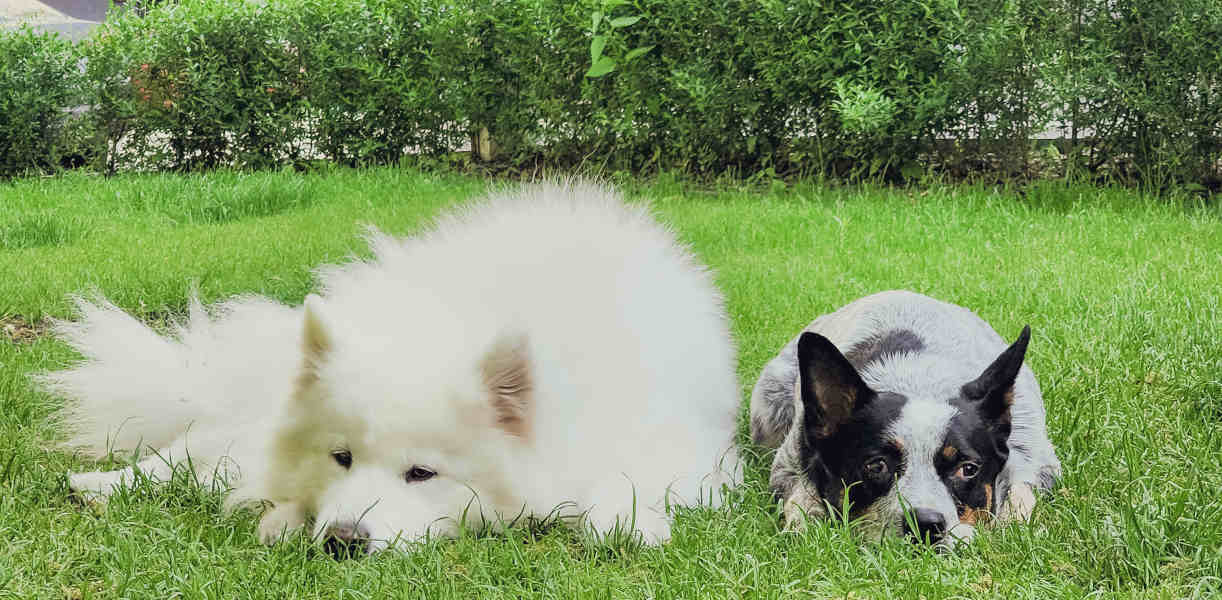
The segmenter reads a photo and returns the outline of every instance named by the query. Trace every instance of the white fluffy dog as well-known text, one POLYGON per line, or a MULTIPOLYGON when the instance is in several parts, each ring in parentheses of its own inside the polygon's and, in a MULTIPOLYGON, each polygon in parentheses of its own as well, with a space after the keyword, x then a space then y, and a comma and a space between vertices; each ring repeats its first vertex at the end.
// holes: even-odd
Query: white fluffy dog
MULTIPOLYGON (((371 233, 372 259, 321 270, 322 292, 297 309, 249 296, 207 310, 193 302, 188 320, 166 338, 105 301, 80 302, 81 319, 60 325, 58 333, 86 358, 76 366, 42 376, 49 389, 70 399, 64 420, 75 432, 69 443, 97 457, 112 451, 147 451, 135 467, 153 481, 168 480, 175 465, 188 465, 205 484, 222 472, 232 489, 228 503, 269 502, 259 528, 268 543, 313 521, 313 535, 370 552, 433 535, 453 535, 461 525, 494 528, 523 516, 571 516, 595 531, 636 530, 650 543, 669 539, 666 504, 718 503, 722 485, 734 485, 742 477, 733 443, 739 399, 734 352, 724 311, 709 274, 644 208, 626 207, 612 190, 573 182, 527 187, 441 218, 432 230, 404 240, 371 233)), ((71 474, 71 488, 98 501, 137 479, 130 469, 71 474)))

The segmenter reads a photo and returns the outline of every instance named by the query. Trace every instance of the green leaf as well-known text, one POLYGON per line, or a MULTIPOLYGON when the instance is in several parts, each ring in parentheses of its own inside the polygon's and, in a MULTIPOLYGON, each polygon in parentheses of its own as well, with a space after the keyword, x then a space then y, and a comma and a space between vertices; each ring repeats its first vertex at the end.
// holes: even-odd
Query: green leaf
POLYGON ((631 16, 627 17, 621 17, 610 20, 610 26, 613 28, 620 28, 629 26, 637 22, 642 18, 639 16, 631 16))
POLYGON ((636 48, 631 50, 625 54, 624 59, 625 63, 629 62, 653 49, 656 45, 651 45, 649 46, 636 48))
POLYGON ((597 34, 598 29, 599 25, 602 19, 603 15, 602 11, 595 11, 592 15, 592 20, 591 33, 597 34))
POLYGON ((602 57, 601 59, 595 62, 585 74, 586 78, 596 78, 601 77, 613 71, 617 62, 609 57, 602 57))
POLYGON ((919 163, 913 162, 907 162, 902 166, 900 171, 903 178, 907 180, 916 180, 923 176, 925 172, 924 168, 919 163))
POLYGON ((590 48, 591 63, 598 63, 600 60, 607 41, 607 36, 604 35, 594 36, 590 48))

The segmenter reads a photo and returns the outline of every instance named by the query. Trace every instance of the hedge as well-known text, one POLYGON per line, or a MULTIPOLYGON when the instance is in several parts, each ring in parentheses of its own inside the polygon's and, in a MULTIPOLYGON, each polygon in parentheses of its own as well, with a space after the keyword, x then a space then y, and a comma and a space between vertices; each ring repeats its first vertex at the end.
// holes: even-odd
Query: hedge
POLYGON ((368 0, 184 0, 146 4, 118 15, 77 46, 25 30, 0 34, 0 107, 13 107, 0 112, 0 175, 57 168, 70 107, 83 102, 95 169, 189 169, 218 167, 261 168, 323 160, 356 165, 447 157, 470 143, 474 158, 508 170, 582 166, 609 170, 777 176, 798 173, 900 177, 947 169, 983 170, 1003 175, 1082 174, 1156 183, 1218 184, 1222 117, 1222 5, 1213 0, 995 0, 960 4, 955 0, 725 0, 368 0), (1037 148, 1032 138, 1057 123, 1071 123, 1057 149, 1037 148))
POLYGON ((82 101, 77 48, 53 34, 39 33, 27 27, 0 34, 0 176, 55 169, 62 159, 75 150, 72 108, 82 101))

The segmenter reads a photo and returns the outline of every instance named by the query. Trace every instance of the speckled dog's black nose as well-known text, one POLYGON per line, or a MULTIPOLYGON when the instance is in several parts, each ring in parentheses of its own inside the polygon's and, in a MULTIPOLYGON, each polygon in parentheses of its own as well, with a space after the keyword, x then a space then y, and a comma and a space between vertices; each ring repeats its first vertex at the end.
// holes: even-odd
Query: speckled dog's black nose
POLYGON ((909 511, 904 522, 905 531, 919 542, 935 543, 942 539, 946 530, 946 520, 940 512, 931 509, 917 508, 909 511), (912 529, 915 522, 916 530, 912 529))

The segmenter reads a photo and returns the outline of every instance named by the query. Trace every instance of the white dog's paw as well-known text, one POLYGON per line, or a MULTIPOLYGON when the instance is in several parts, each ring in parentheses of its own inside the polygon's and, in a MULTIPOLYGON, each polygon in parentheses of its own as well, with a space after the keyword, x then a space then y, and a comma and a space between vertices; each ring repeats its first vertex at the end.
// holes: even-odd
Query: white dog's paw
POLYGON ((642 509, 638 508, 634 515, 633 511, 601 510, 595 508, 587 513, 586 520, 587 526, 599 536, 604 537, 617 531, 632 531, 639 534, 642 541, 647 544, 654 545, 665 543, 670 539, 671 531, 669 519, 662 513, 649 509, 642 509))
POLYGON ((92 472, 70 473, 68 477, 69 485, 74 497, 86 505, 104 507, 117 487, 122 487, 125 483, 122 471, 94 471, 92 472))
POLYGON ((139 481, 157 484, 169 481, 173 473, 173 466, 159 456, 153 456, 140 461, 133 467, 127 467, 110 471, 94 471, 68 474, 69 486, 76 497, 84 503, 92 505, 105 505, 117 489, 131 487, 139 481))
POLYGON ((266 510, 261 517, 258 528, 258 535, 261 542, 267 545, 272 545, 279 542, 289 535, 303 528, 305 524, 305 515, 298 504, 292 503, 281 503, 266 510))
POLYGON ((635 528, 641 535, 644 542, 653 545, 662 544, 668 542, 671 536, 671 524, 666 514, 650 509, 646 509, 636 514, 635 528))

